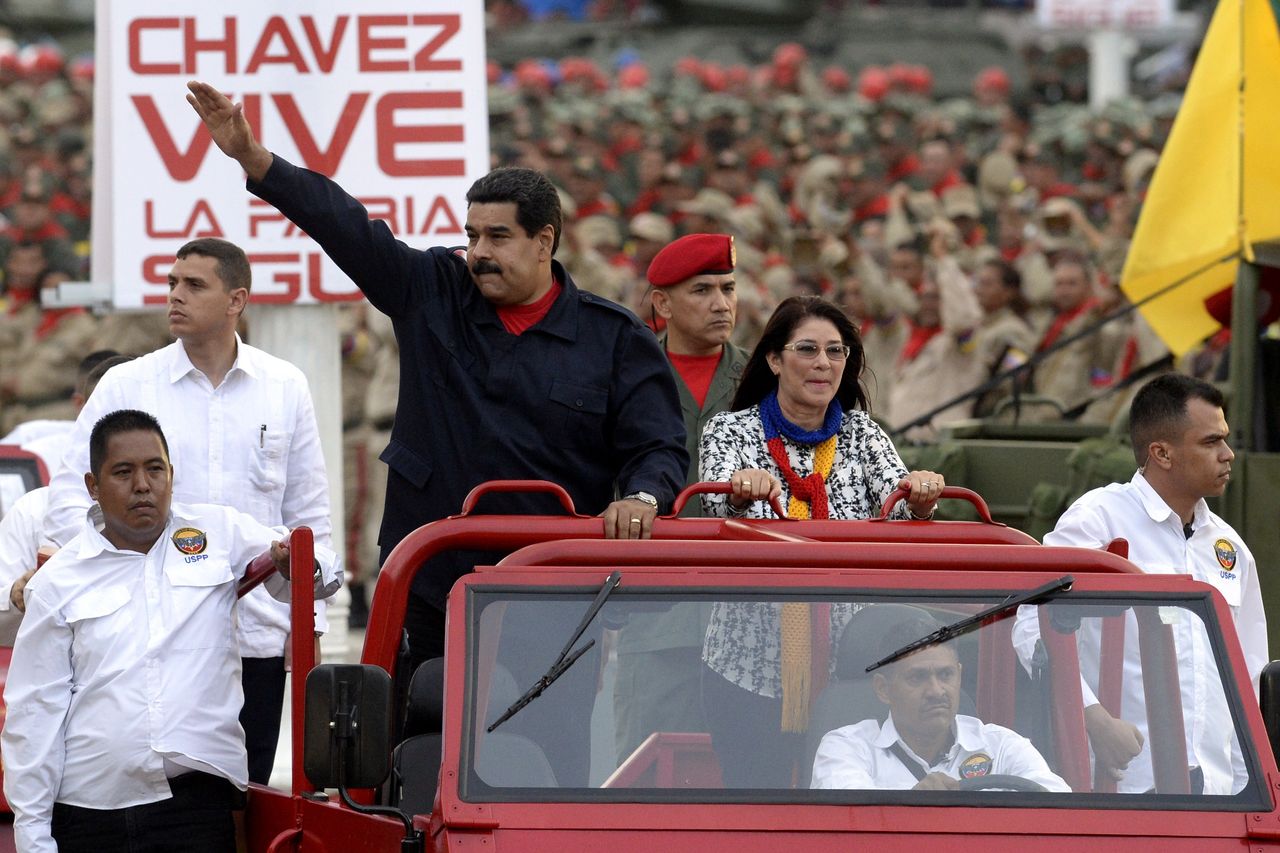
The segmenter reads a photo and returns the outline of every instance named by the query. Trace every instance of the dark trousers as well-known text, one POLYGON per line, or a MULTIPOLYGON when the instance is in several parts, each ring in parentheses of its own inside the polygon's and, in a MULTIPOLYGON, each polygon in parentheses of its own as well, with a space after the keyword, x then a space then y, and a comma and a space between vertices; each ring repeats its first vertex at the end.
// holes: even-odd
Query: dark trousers
POLYGON ((739 687, 704 664, 702 686, 704 711, 714 750, 720 765, 725 786, 733 788, 791 788, 793 783, 793 772, 802 744, 801 735, 781 731, 781 700, 762 696, 739 687))
POLYGON ((55 803, 52 813, 51 831, 60 853, 234 853, 236 845, 233 811, 244 808, 244 796, 226 779, 206 773, 194 772, 170 780, 173 797, 158 802, 119 809, 94 809, 55 803))
POLYGON ((429 659, 444 656, 445 623, 445 612, 427 601, 419 595, 411 594, 408 599, 404 625, 408 643, 408 663, 406 676, 411 676, 417 665, 429 659))
POLYGON ((285 680, 284 657, 269 658, 242 658, 242 682, 245 701, 239 719, 245 734, 248 757, 249 781, 268 785, 275 758, 282 717, 285 680))
MULTIPOLYGON (((597 644, 555 683, 543 701, 532 702, 502 726, 501 731, 526 736, 542 749, 561 787, 587 786, 590 766, 590 722, 600 665, 601 628, 595 623, 578 642, 579 647, 593 639, 597 644)), ((587 608, 587 602, 521 604, 507 603, 501 629, 497 663, 508 670, 521 693, 546 673, 560 647, 587 608), (548 643, 548 631, 558 639, 548 643)), ((408 635, 408 658, 402 674, 397 674, 402 697, 407 698, 408 678, 420 662, 443 655, 445 613, 418 596, 410 595, 404 624, 408 635)), ((505 707, 489 708, 490 719, 496 717, 505 707)))

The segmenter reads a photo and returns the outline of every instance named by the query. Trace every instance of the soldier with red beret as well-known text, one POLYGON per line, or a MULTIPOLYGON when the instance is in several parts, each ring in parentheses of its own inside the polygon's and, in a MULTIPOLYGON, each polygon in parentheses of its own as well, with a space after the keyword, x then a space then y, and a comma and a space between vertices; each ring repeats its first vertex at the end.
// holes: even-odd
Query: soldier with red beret
MULTIPOLYGON (((676 380, 691 461, 687 482, 697 482, 699 469, 698 449, 701 431, 712 415, 729 409, 749 354, 729 341, 736 322, 735 248, 731 235, 700 233, 683 236, 661 249, 647 268, 654 310, 667 324, 661 340, 676 380)), ((618 761, 623 761, 651 732, 705 731, 700 690, 702 648, 710 607, 691 603, 679 605, 664 613, 633 617, 620 633, 618 645, 619 666, 614 696, 618 761)), ((689 502, 681 515, 702 515, 697 500, 689 502)))

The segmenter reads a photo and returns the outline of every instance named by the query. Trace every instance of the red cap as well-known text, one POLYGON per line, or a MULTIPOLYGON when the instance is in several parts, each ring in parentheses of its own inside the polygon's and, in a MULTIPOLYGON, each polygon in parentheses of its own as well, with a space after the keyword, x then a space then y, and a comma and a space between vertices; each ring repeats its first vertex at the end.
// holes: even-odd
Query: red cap
POLYGON ((982 70, 976 77, 974 83, 974 89, 978 91, 988 89, 1001 94, 1007 94, 1010 90, 1010 83, 1008 75, 1003 69, 997 66, 992 66, 982 70))
POLYGON ((888 78, 891 85, 894 89, 901 91, 910 91, 912 74, 910 65, 900 62, 894 62, 887 69, 888 78))
POLYGON ((807 50, 797 42, 787 42, 778 46, 773 55, 773 64, 778 67, 789 67, 794 68, 799 66, 807 60, 807 50))
POLYGON ((61 72, 64 66, 64 57, 60 48, 50 43, 43 43, 25 46, 18 55, 19 71, 24 74, 44 74, 55 75, 61 72))
POLYGON ((736 254, 732 235, 699 233, 687 235, 676 240, 666 246, 654 257, 647 271, 647 278, 653 287, 666 287, 678 284, 699 275, 721 275, 733 272, 736 262, 736 254))
POLYGON ((728 86, 728 79, 724 70, 719 66, 712 63, 705 63, 702 69, 701 78, 705 89, 710 92, 723 92, 728 86))
POLYGON ((888 73, 882 68, 875 66, 868 66, 861 71, 858 80, 858 92, 865 98, 872 101, 879 101, 888 93, 890 86, 890 79, 888 73))
POLYGON ((684 76, 697 78, 701 76, 702 65, 701 61, 695 57, 689 56, 684 56, 677 60, 674 66, 674 71, 676 76, 684 76))
POLYGON ((646 87, 651 79, 646 65, 640 62, 635 62, 620 69, 617 76, 617 81, 620 88, 627 89, 637 89, 646 87))
POLYGON ((917 94, 930 95, 934 81, 931 71, 923 65, 910 65, 907 70, 907 82, 909 90, 917 94))
MULTIPOLYGON (((1259 327, 1268 326, 1280 320, 1280 271, 1270 267, 1260 267, 1257 310, 1259 327)), ((1230 328, 1232 323, 1232 301, 1233 287, 1228 287, 1204 299, 1205 309, 1220 325, 1230 328)))
POLYGON ((824 83, 830 91, 841 93, 849 91, 852 86, 852 79, 847 70, 837 65, 830 65, 824 69, 821 76, 824 83))
POLYGON ((726 69, 726 79, 731 86, 738 87, 746 86, 750 82, 751 76, 751 69, 745 64, 738 63, 730 65, 726 69))

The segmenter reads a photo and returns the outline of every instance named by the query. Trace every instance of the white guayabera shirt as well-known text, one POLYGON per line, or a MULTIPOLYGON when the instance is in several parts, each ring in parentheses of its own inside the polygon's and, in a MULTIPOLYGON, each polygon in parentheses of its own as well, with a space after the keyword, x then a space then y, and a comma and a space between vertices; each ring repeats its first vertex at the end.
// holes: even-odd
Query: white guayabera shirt
MULTIPOLYGON (((14 810, 17 847, 28 853, 55 853, 49 827, 54 802, 95 809, 115 809, 159 801, 171 796, 168 777, 190 768, 224 777, 241 789, 247 788, 247 760, 243 732, 238 722, 243 696, 234 618, 237 583, 251 560, 289 533, 285 528, 269 528, 242 512, 222 506, 173 504, 166 529, 147 553, 117 550, 99 531, 101 512, 95 505, 81 531, 35 575, 26 590, 27 611, 18 634, 4 695, 8 710, 2 737, 5 794, 14 810)), ((336 558, 328 548, 317 545, 315 596, 329 595, 339 586, 336 558)), ((288 601, 289 584, 274 572, 263 586, 276 599, 288 601)))

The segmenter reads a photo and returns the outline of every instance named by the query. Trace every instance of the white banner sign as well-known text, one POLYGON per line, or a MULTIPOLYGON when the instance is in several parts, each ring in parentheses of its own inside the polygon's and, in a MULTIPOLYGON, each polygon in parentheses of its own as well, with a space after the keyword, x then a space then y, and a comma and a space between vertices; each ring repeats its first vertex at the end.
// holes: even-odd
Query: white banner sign
POLYGON ((1089 29, 1110 28, 1120 30, 1144 29, 1169 26, 1174 22, 1175 8, 1174 0, 1036 0, 1036 14, 1039 25, 1046 28, 1089 29))
POLYGON ((97 10, 96 148, 93 279, 111 282, 117 308, 163 304, 175 251, 187 240, 208 236, 225 238, 245 248, 254 267, 253 301, 265 303, 302 303, 358 299, 360 293, 309 239, 271 207, 245 191, 243 170, 217 150, 185 97, 188 79, 208 81, 240 104, 263 145, 294 163, 333 177, 408 244, 422 246, 464 244, 465 190, 489 168, 483 13, 482 3, 433 0, 225 0, 213 4, 170 0, 98 1, 97 10))

